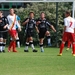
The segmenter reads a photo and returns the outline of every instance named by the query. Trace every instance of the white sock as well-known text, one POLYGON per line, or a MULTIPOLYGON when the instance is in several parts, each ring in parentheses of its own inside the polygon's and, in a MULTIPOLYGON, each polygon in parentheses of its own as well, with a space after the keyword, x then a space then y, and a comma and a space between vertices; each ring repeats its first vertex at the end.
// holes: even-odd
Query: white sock
POLYGON ((49 44, 51 44, 51 40, 50 36, 47 36, 48 45, 49 44))
POLYGON ((25 50, 28 50, 29 43, 27 41, 26 43, 25 50))
POLYGON ((5 50, 5 47, 6 43, 3 43, 2 50, 5 50))
POLYGON ((30 44, 33 50, 35 49, 34 44, 33 46, 33 41, 30 41, 30 44))
POLYGON ((34 50, 35 49, 33 44, 31 44, 32 49, 34 50))
POLYGON ((0 42, 0 51, 2 51, 2 43, 4 42, 0 42))
POLYGON ((20 42, 18 40, 17 43, 18 48, 20 48, 20 42))
POLYGON ((44 50, 43 45, 43 43, 38 44, 40 45, 40 49, 43 50, 44 50))
POLYGON ((41 48, 41 50, 44 50, 43 46, 39 48, 41 48))

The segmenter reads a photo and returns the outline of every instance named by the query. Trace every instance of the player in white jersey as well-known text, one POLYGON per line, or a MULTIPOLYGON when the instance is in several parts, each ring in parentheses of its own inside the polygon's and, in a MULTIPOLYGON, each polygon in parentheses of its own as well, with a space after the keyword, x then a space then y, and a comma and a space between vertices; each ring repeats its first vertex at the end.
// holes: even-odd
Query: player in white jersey
POLYGON ((62 41, 60 48, 60 51, 58 56, 61 56, 62 54, 62 53, 64 46, 65 42, 69 40, 72 42, 72 51, 73 51, 72 55, 75 56, 75 21, 71 16, 71 15, 70 11, 66 11, 65 13, 65 17, 66 17, 64 20, 64 31, 62 41))
POLYGON ((11 35, 12 41, 11 40, 10 44, 8 48, 9 53, 11 49, 11 47, 13 52, 17 52, 16 48, 15 50, 16 46, 16 35, 17 33, 16 28, 16 24, 19 30, 21 30, 21 28, 19 22, 18 24, 17 16, 14 12, 14 9, 12 8, 10 9, 10 13, 7 17, 9 22, 9 28, 8 26, 10 37, 11 35))

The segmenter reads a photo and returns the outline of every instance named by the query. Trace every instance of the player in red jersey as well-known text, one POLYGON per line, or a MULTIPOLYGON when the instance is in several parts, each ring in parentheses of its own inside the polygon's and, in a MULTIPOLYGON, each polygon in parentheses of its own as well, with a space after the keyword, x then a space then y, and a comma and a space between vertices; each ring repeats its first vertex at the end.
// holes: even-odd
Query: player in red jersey
POLYGON ((11 47, 13 52, 17 52, 16 47, 16 39, 17 35, 16 26, 17 24, 18 29, 21 30, 20 24, 18 23, 17 16, 14 12, 14 9, 12 8, 10 9, 10 13, 7 17, 9 22, 9 28, 8 26, 10 37, 11 35, 12 41, 11 40, 10 44, 8 48, 9 53, 11 49, 11 47))
POLYGON ((64 46, 65 42, 69 40, 72 42, 72 52, 73 50, 72 55, 75 56, 75 21, 71 16, 71 12, 70 11, 66 11, 65 13, 65 17, 66 17, 64 20, 64 31, 61 45, 60 46, 60 51, 58 55, 59 56, 63 55, 62 54, 62 53, 64 46))

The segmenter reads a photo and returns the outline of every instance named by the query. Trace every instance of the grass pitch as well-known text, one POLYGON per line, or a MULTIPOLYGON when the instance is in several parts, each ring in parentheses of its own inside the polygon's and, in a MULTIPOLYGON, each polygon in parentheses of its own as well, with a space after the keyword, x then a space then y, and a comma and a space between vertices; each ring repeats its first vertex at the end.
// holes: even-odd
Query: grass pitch
POLYGON ((43 53, 40 52, 40 48, 35 48, 39 51, 37 53, 33 53, 31 49, 32 48, 29 48, 29 52, 27 53, 24 52, 24 47, 19 48, 21 49, 17 48, 18 50, 18 52, 16 53, 10 52, 9 54, 7 51, 7 47, 6 49, 6 53, 0 53, 0 75, 74 75, 75 73, 75 57, 72 56, 71 49, 68 51, 66 51, 66 48, 64 49, 63 54, 62 56, 57 56, 57 55, 59 52, 59 48, 44 48, 45 50, 45 52, 43 53))

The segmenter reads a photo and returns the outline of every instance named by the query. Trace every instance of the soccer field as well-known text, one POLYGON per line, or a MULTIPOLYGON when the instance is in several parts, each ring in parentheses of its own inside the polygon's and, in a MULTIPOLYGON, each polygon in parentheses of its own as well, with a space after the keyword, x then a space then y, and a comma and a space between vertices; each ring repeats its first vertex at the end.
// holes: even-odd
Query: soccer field
MULTIPOLYGON (((45 50, 45 52, 43 53, 40 52, 40 48, 35 48, 39 51, 37 53, 33 53, 31 49, 31 47, 28 53, 24 53, 24 47, 20 48, 21 49, 17 48, 18 50, 18 52, 16 53, 10 52, 9 54, 6 50, 6 53, 0 53, 0 75, 74 75, 75 73, 75 57, 72 56, 71 51, 72 50, 66 51, 66 48, 64 49, 63 54, 62 56, 57 56, 58 52, 59 52, 59 48, 44 48, 45 50)), ((6 49, 7 51, 7 48, 6 49)))

